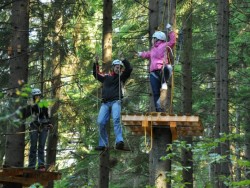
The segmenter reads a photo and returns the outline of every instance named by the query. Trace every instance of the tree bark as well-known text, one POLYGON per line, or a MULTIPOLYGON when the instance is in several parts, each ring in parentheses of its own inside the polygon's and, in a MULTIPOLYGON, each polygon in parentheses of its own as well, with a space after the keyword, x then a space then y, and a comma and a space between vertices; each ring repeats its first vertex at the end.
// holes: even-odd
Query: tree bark
MULTIPOLYGON (((103 0, 103 5, 104 3, 103 10, 103 38, 102 45, 103 51, 102 58, 103 62, 102 67, 103 67, 103 71, 107 73, 111 64, 112 58, 112 15, 113 1, 111 0, 103 0)), ((102 154, 100 156, 99 178, 99 187, 102 188, 108 188, 109 186, 109 176, 110 172, 109 165, 110 156, 109 153, 109 149, 102 154)), ((108 121, 107 127, 108 135, 110 135, 110 121, 108 121)))
MULTIPOLYGON (((15 90, 20 88, 23 83, 27 83, 28 75, 28 52, 29 20, 29 16, 28 12, 29 6, 29 1, 25 0, 21 0, 13 2, 12 9, 12 17, 11 19, 13 32, 11 42, 11 46, 13 50, 13 53, 10 60, 10 71, 9 88, 13 89, 11 94, 15 97, 15 90)), ((6 139, 6 154, 5 165, 10 166, 14 166, 19 167, 23 166, 24 155, 23 150, 24 152, 24 134, 19 135, 8 135, 6 139)), ((18 128, 11 126, 8 131, 14 132, 24 131, 24 126, 22 125, 18 128)))
POLYGON ((168 145, 172 143, 172 136, 170 128, 154 128, 153 131, 153 143, 152 148, 150 152, 149 159, 149 171, 150 175, 149 179, 150 185, 162 188, 171 188, 171 183, 169 178, 166 182, 167 177, 166 172, 170 173, 171 171, 171 160, 161 160, 161 157, 165 156, 171 152, 171 151, 166 152, 166 149, 168 145))
MULTIPOLYGON (((163 161, 159 158, 168 154, 166 151, 167 145, 172 143, 172 136, 171 132, 169 128, 161 127, 163 128, 153 128, 153 137, 152 135, 153 143, 152 150, 150 151, 149 160, 149 169, 150 175, 149 179, 150 185, 154 185, 162 188, 171 187, 171 183, 166 181, 166 171, 171 171, 171 161, 169 160, 163 161)), ((150 9, 149 18, 149 26, 150 46, 151 44, 151 38, 154 32, 159 29, 164 30, 167 23, 170 22, 174 27, 175 23, 174 21, 175 19, 175 9, 176 1, 171 1, 169 5, 166 1, 162 0, 149 0, 149 11, 150 9)), ((171 102, 171 89, 168 89, 168 98, 164 99, 167 100, 164 104, 167 104, 167 108, 170 108, 171 102)), ((151 102, 153 101, 153 97, 151 97, 151 102)), ((150 109, 153 109, 151 105, 150 109)), ((153 102, 150 103, 154 104, 153 102)))
POLYGON ((100 162, 99 177, 100 175, 99 180, 99 188, 108 188, 109 186, 109 172, 110 174, 109 161, 110 157, 109 150, 107 150, 103 152, 100 156, 100 162))
MULTIPOLYGON (((245 156, 246 160, 250 161, 250 126, 249 128, 250 120, 250 113, 248 112, 246 121, 245 132, 245 156)), ((248 167, 245 169, 245 173, 246 179, 250 179, 250 175, 249 170, 250 172, 250 167, 248 167)))
MULTIPOLYGON (((18 1, 13 1, 12 6, 12 14, 11 19, 12 31, 13 31, 10 43, 10 47, 12 48, 12 52, 10 60, 10 73, 9 86, 12 90, 12 97, 16 97, 15 90, 20 88, 22 84, 27 83, 28 77, 28 63, 29 29, 29 0, 20 0, 18 1)), ((24 148, 25 144, 24 140, 25 136, 24 134, 20 134, 16 135, 15 132, 24 132, 25 128, 24 124, 15 126, 13 125, 8 126, 7 133, 13 133, 6 136, 5 152, 5 160, 4 165, 8 167, 23 167, 24 159, 24 148)), ((19 184, 11 183, 4 187, 14 188, 23 187, 19 184)), ((13 104, 12 100, 9 102, 17 108, 20 105, 14 104, 13 104)))
MULTIPOLYGON (((240 125, 241 120, 240 111, 238 106, 236 106, 236 113, 235 111, 236 115, 235 113, 236 117, 236 134, 239 135, 240 135, 241 130, 240 125)), ((235 170, 236 174, 235 181, 241 181, 241 168, 237 163, 235 166, 235 170)), ((235 144, 236 150, 236 152, 235 150, 237 160, 240 160, 241 157, 240 154, 241 153, 239 149, 240 148, 240 144, 239 141, 236 141, 236 146, 235 144)))
MULTIPOLYGON (((53 5, 54 13, 55 15, 53 16, 54 20, 53 19, 54 25, 54 34, 52 37, 53 50, 52 53, 52 78, 51 82, 52 90, 52 98, 57 99, 54 104, 51 110, 51 114, 52 116, 51 121, 53 125, 53 129, 50 130, 48 135, 47 150, 46 162, 48 166, 55 165, 56 163, 57 146, 59 134, 58 136, 58 126, 59 128, 58 117, 57 112, 60 107, 60 99, 61 77, 61 63, 63 59, 63 53, 62 51, 60 37, 63 24, 63 16, 61 11, 59 7, 57 6, 62 2, 57 0, 58 1, 55 1, 53 5)), ((53 188, 54 184, 53 182, 49 182, 48 188, 53 188)))
MULTIPOLYGON (((228 61, 229 39, 229 0, 218 0, 218 13, 217 48, 217 52, 216 57, 217 61, 217 69, 218 69, 216 73, 220 75, 216 75, 218 83, 216 93, 216 97, 218 97, 217 112, 216 116, 217 120, 216 122, 219 129, 219 133, 225 133, 226 135, 229 133, 228 114, 228 61)), ((220 165, 219 174, 220 175, 227 177, 230 175, 230 149, 229 142, 228 140, 220 144, 220 155, 227 157, 220 165)), ((227 187, 222 181, 219 181, 219 188, 227 187)), ((218 137, 218 131, 217 134, 218 137)))
POLYGON ((113 1, 111 0, 103 0, 103 5, 104 3, 103 10, 103 40, 102 44, 103 52, 103 58, 102 56, 103 63, 102 67, 104 72, 108 73, 109 71, 112 59, 112 13, 113 1))
MULTIPOLYGON (((151 48, 152 44, 152 36, 154 32, 158 29, 158 12, 159 0, 150 0, 149 3, 149 34, 149 45, 151 48)), ((151 111, 155 111, 154 99, 153 98, 151 84, 149 84, 150 92, 151 93, 150 98, 150 103, 149 110, 151 111)), ((149 71, 149 64, 148 66, 147 71, 149 71)))
MULTIPOLYGON (((183 36, 184 40, 183 43, 183 56, 182 71, 183 75, 182 80, 183 86, 182 90, 183 90, 182 94, 183 98, 183 110, 184 114, 192 114, 192 0, 187 1, 187 8, 185 16, 184 14, 183 27, 183 36)), ((182 148, 182 165, 184 166, 184 169, 182 173, 183 175, 183 182, 186 183, 186 187, 188 187, 192 188, 193 186, 193 159, 192 161, 193 156, 192 151, 184 148, 183 150, 182 148)), ((186 144, 192 145, 192 137, 188 137, 190 138, 183 138, 186 142, 186 144)))

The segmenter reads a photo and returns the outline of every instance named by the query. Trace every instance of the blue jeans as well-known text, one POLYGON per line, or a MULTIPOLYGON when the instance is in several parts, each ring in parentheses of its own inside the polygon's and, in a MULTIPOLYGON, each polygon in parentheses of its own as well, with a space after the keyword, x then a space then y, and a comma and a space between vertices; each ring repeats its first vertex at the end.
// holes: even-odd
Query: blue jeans
POLYGON ((160 112, 161 110, 161 108, 157 102, 160 96, 160 92, 161 86, 163 83, 167 82, 170 77, 171 77, 172 71, 172 66, 170 65, 168 65, 164 67, 164 77, 162 74, 162 70, 154 71, 153 70, 150 74, 150 82, 153 94, 155 109, 156 107, 156 112, 160 112))
POLYGON ((102 104, 100 108, 99 114, 98 116, 97 123, 99 127, 99 146, 103 146, 107 147, 109 145, 108 142, 108 136, 106 128, 108 122, 110 118, 110 114, 112 116, 114 127, 114 131, 116 139, 115 142, 117 143, 121 141, 123 141, 122 133, 122 129, 120 121, 121 107, 121 101, 119 100, 115 100, 115 101, 103 103, 102 104))
POLYGON ((36 125, 31 125, 30 140, 30 148, 29 159, 29 163, 28 167, 33 168, 37 167, 36 166, 37 150, 38 152, 38 167, 44 166, 45 165, 44 154, 45 145, 47 137, 48 131, 45 127, 44 129, 38 130, 38 128, 34 126, 36 125), (38 148, 37 146, 38 143, 38 148))

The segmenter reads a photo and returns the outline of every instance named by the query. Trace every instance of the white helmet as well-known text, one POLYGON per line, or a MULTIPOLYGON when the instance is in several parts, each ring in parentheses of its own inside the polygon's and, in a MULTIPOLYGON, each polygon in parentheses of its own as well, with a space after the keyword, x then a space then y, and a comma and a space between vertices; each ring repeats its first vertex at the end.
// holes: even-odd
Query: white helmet
POLYGON ((112 64, 113 66, 116 65, 124 66, 124 64, 122 63, 123 62, 117 59, 113 61, 112 64))
POLYGON ((153 35, 153 36, 151 37, 156 38, 159 40, 166 41, 166 36, 164 32, 160 31, 156 31, 153 35))
POLYGON ((33 88, 35 89, 32 89, 32 96, 42 95, 41 94, 41 90, 37 88, 33 88))

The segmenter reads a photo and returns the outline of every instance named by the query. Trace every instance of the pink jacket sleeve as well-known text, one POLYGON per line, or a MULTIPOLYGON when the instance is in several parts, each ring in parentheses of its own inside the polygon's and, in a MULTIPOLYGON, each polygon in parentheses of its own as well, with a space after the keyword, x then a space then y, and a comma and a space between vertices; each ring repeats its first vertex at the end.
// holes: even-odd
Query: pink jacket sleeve
POLYGON ((151 55, 151 51, 144 51, 143 53, 142 51, 141 58, 150 59, 151 55))
POLYGON ((176 42, 176 36, 174 31, 171 31, 168 36, 169 36, 170 40, 167 42, 167 46, 170 46, 168 47, 173 48, 176 42))

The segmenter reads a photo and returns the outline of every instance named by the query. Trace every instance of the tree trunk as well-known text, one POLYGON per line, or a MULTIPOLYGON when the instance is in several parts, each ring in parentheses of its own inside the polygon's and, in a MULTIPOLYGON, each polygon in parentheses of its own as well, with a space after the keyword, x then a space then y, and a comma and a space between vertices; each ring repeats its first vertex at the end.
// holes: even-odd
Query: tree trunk
POLYGON ((100 156, 100 161, 99 178, 99 188, 108 188, 109 186, 109 172, 110 174, 109 161, 110 157, 109 150, 107 150, 103 152, 100 156))
MULTIPOLYGON (((53 5, 55 10, 54 21, 55 26, 54 27, 54 34, 52 37, 53 50, 52 53, 52 79, 51 83, 52 87, 52 98, 57 99, 54 104, 52 108, 51 113, 52 116, 51 121, 53 125, 53 129, 49 131, 47 147, 47 151, 46 160, 47 165, 55 165, 56 163, 57 146, 58 140, 58 125, 59 127, 58 121, 58 117, 57 112, 60 107, 60 103, 61 73, 61 63, 63 58, 60 37, 60 33, 62 29, 63 23, 63 15, 58 6, 61 2, 61 0, 59 4, 59 1, 55 1, 53 5)), ((49 182, 48 188, 53 188, 53 182, 49 182)))
POLYGON ((110 64, 111 66, 112 56, 112 13, 113 1, 111 0, 104 0, 103 3, 104 4, 103 9, 103 40, 102 44, 103 54, 102 61, 103 59, 103 71, 107 73, 109 72, 110 64))
MULTIPOLYGON (((12 96, 16 97, 15 90, 20 88, 23 83, 27 83, 28 75, 28 43, 29 17, 28 10, 29 4, 27 0, 23 0, 21 1, 17 1, 13 2, 12 9, 12 19, 11 17, 12 23, 13 33, 11 41, 11 46, 13 50, 13 53, 10 60, 10 71, 9 88, 13 89, 12 96)), ((13 133, 13 135, 8 135, 6 138, 6 154, 5 165, 8 166, 22 167, 24 159, 24 134, 15 135, 16 132, 24 131, 24 125, 17 127, 12 127, 14 126, 9 127, 7 132, 13 133)))
MULTIPOLYGON (((21 83, 27 83, 28 75, 28 54, 29 38, 28 40, 29 34, 29 0, 20 0, 12 2, 12 15, 11 19, 12 31, 12 35, 10 45, 13 50, 10 61, 10 73, 9 86, 12 90, 13 97, 15 97, 15 90, 21 87, 21 83)), ((12 125, 8 126, 7 132, 12 134, 6 136, 5 152, 5 166, 13 167, 23 167, 24 159, 24 153, 25 139, 24 141, 25 135, 23 134, 14 134, 17 132, 22 132, 26 130, 24 124, 16 126, 12 125)), ((23 186, 19 184, 11 183, 5 186, 6 187, 14 188, 23 186)), ((12 99, 10 105, 17 105, 14 107, 18 107, 18 105, 12 103, 12 99)))
POLYGON ((3 164, 3 160, 5 160, 3 158, 5 154, 5 144, 6 138, 5 134, 7 130, 7 121, 4 121, 0 123, 0 132, 1 136, 0 141, 0 164, 3 164))
POLYGON ((157 187, 162 188, 171 187, 171 183, 169 178, 167 182, 166 180, 167 176, 166 177, 166 172, 171 172, 171 160, 161 160, 161 157, 165 156, 171 152, 171 151, 166 152, 166 149, 168 145, 172 143, 172 136, 170 128, 154 128, 153 131, 153 143, 152 148, 150 152, 149 159, 149 171, 150 175, 149 179, 150 185, 154 185, 157 187))
MULTIPOLYGON (((176 4, 177 4, 176 0, 172 0, 167 2, 170 4, 167 4, 165 9, 165 13, 162 14, 165 15, 164 24, 164 30, 166 29, 165 27, 167 23, 169 23, 171 24, 173 28, 175 28, 176 22, 176 4)), ((166 112, 170 114, 174 113, 173 112, 173 108, 172 101, 173 103, 172 89, 174 78, 174 66, 172 74, 173 73, 170 79, 169 80, 168 85, 167 96, 165 104, 167 104, 166 112)), ((175 63, 174 62, 174 58, 172 57, 170 57, 171 61, 171 64, 175 63)), ((164 6, 166 1, 161 2, 163 3, 162 6, 164 6)), ((174 50, 173 51, 174 53, 174 50)))
MULTIPOLYGON (((151 41, 153 33, 157 30, 158 26, 158 11, 157 13, 159 1, 157 0, 153 1, 155 0, 150 0, 149 3, 149 10, 150 8, 149 17, 149 46, 152 46, 152 39, 151 41)), ((155 107, 154 102, 153 95, 150 95, 151 96, 150 99, 150 104, 149 109, 150 111, 154 111, 155 107)), ((150 92, 152 94, 152 91, 151 84, 149 84, 150 92)), ((147 70, 148 72, 149 70, 149 66, 148 66, 147 70)))
POLYGON ((152 46, 151 39, 153 38, 151 38, 153 34, 158 28, 159 27, 158 20, 158 12, 159 0, 150 0, 149 3, 149 10, 150 8, 149 17, 149 42, 150 46, 152 46))
MULTIPOLYGON (((103 3, 104 4, 103 9, 103 39, 102 44, 103 52, 102 56, 103 64, 103 71, 107 73, 111 64, 112 58, 112 13, 113 1, 111 0, 104 0, 103 3)), ((108 188, 109 186, 109 172, 110 174, 109 167, 109 161, 110 159, 109 150, 107 150, 101 155, 100 156, 99 183, 99 187, 102 188, 108 188)), ((110 120, 106 126, 107 126, 108 135, 110 135, 110 120)))
MULTIPOLYGON (((218 0, 218 20, 217 43, 217 53, 216 57, 217 61, 217 68, 220 69, 216 71, 217 75, 218 87, 216 93, 216 95, 218 98, 217 102, 219 103, 217 107, 217 113, 216 117, 218 118, 216 122, 220 124, 215 125, 220 127, 219 133, 223 133, 228 134, 229 132, 228 117, 228 60, 229 38, 229 0, 218 0)), ((227 157, 220 165, 220 175, 227 177, 230 175, 230 160, 229 156, 230 154, 229 141, 226 141, 220 144, 220 155, 227 157)), ((221 180, 219 186, 220 188, 227 187, 221 180)))
MULTIPOLYGON (((217 59, 216 64, 215 81, 215 111, 216 115, 215 120, 216 118, 215 126, 215 130, 214 135, 215 139, 219 139, 220 137, 220 104, 221 106, 220 100, 221 96, 220 89, 220 66, 219 59, 217 59)), ((214 183, 214 187, 217 188, 219 188, 219 176, 221 171, 219 163, 214 163, 212 166, 214 176, 213 174, 211 177, 214 178, 210 181, 214 183)), ((221 154, 220 153, 220 145, 218 145, 215 149, 215 153, 221 154)))
MULTIPOLYGON (((250 114, 248 110, 248 114, 246 116, 247 118, 246 119, 245 134, 245 159, 249 161, 250 161, 250 126, 249 128, 250 120, 250 114)), ((250 175, 249 170, 250 172, 250 168, 249 166, 245 169, 245 173, 246 179, 250 179, 250 175)))
MULTIPOLYGON (((150 175, 149 179, 150 185, 154 185, 162 188, 171 187, 171 183, 166 181, 166 171, 171 171, 171 161, 169 160, 163 161, 159 159, 163 156, 165 156, 169 153, 166 152, 167 145, 172 143, 172 137, 170 129, 165 127, 163 128, 153 128, 153 137, 152 135, 153 143, 152 150, 150 151, 149 160, 149 169, 150 175)), ((166 1, 162 0, 150 0, 149 3, 150 14, 149 15, 149 30, 150 42, 152 34, 158 29, 165 30, 165 27, 168 22, 174 25, 175 15, 175 8, 176 2, 174 1, 168 2, 171 4, 166 4, 166 1)), ((171 89, 168 89, 168 99, 164 98, 168 101, 163 104, 167 104, 167 108, 170 108, 171 103, 170 98, 171 100, 171 89)), ((150 101, 153 101, 152 97, 150 101)), ((150 109, 153 109, 151 105, 150 109)), ((153 104, 153 102, 150 103, 153 104)))
MULTIPOLYGON (((184 40, 183 43, 183 57, 182 70, 183 75, 182 80, 183 90, 182 94, 183 98, 183 110, 184 114, 192 114, 192 0, 187 1, 187 8, 185 16, 184 14, 183 27, 183 36, 184 40)), ((186 182, 186 187, 188 187, 192 188, 193 186, 193 164, 192 157, 193 155, 191 150, 183 149, 182 152, 182 164, 184 168, 183 172, 183 180, 185 184, 186 182)), ((186 144, 192 145, 192 137, 188 138, 185 138, 186 144)))
MULTIPOLYGON (((236 113, 235 111, 236 115, 236 135, 240 135, 241 130, 240 125, 241 120, 240 113, 240 109, 239 111, 240 107, 238 106, 236 106, 236 113)), ((235 166, 235 170, 236 174, 235 181, 241 181, 241 168, 237 163, 235 166)), ((241 152, 239 148, 241 147, 239 141, 236 141, 236 143, 235 147, 236 151, 235 150, 237 160, 240 160, 241 158, 240 154, 241 152)))

